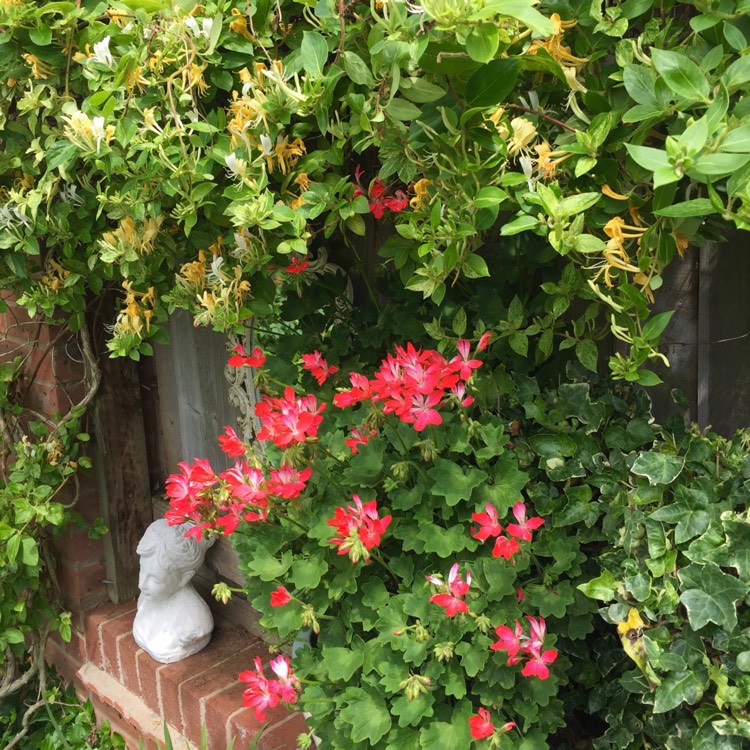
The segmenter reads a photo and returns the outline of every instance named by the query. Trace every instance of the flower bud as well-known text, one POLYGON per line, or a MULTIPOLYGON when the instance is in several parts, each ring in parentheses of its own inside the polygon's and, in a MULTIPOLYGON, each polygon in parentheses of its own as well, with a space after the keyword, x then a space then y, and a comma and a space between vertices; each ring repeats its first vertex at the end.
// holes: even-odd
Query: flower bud
POLYGON ((232 592, 226 583, 220 582, 213 586, 212 590, 212 594, 217 601, 221 601, 223 604, 227 604, 232 597, 232 592))
POLYGON ((453 648, 454 644, 451 642, 445 642, 436 645, 433 650, 433 653, 436 659, 441 662, 447 662, 454 656, 453 648))
POLYGON ((426 693, 431 682, 429 678, 419 675, 411 675, 410 677, 399 684, 399 688, 404 691, 407 701, 410 702, 418 698, 421 694, 426 693))
POLYGON ((312 738, 310 733, 305 733, 298 736, 296 742, 296 747, 300 750, 308 750, 308 748, 312 747, 312 738))
POLYGON ((476 623, 481 632, 487 634, 492 627, 491 622, 487 616, 483 615, 476 616, 476 623))
POLYGON ((415 633, 415 640, 418 642, 425 642, 430 640, 431 636, 428 630, 422 625, 420 620, 417 620, 414 627, 415 633))

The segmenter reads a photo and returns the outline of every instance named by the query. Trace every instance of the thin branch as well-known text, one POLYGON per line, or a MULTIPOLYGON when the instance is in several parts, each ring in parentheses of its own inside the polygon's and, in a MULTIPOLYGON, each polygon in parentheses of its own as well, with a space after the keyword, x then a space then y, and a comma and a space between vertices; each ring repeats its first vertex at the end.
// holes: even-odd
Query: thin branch
POLYGON ((516 104, 509 104, 508 107, 538 116, 572 132, 576 132, 575 128, 540 111, 536 111, 516 104))

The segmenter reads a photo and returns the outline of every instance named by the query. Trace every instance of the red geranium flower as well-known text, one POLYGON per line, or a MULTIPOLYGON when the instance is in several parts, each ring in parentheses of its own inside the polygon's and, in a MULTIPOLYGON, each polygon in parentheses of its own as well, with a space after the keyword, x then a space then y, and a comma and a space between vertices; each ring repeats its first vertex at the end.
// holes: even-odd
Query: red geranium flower
POLYGON ((495 730, 494 724, 490 720, 490 713, 485 709, 480 707, 477 714, 468 718, 472 738, 476 740, 482 740, 492 735, 495 730))
POLYGON ((256 368, 262 366, 266 360, 265 356, 259 346, 254 348, 251 355, 247 354, 242 344, 238 344, 232 349, 236 354, 230 357, 228 361, 228 366, 235 367, 247 366, 256 368))
POLYGON ((292 597, 286 588, 282 586, 278 586, 275 590, 271 592, 270 603, 272 607, 281 607, 286 605, 290 601, 292 597))

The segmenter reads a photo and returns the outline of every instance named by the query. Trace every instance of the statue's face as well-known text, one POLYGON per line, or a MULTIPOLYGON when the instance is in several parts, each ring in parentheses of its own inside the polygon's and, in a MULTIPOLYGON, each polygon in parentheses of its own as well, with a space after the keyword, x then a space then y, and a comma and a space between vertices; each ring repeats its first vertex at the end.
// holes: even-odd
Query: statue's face
POLYGON ((140 562, 139 587, 143 596, 154 600, 167 599, 184 586, 184 570, 164 570, 159 564, 155 555, 141 556, 140 562))

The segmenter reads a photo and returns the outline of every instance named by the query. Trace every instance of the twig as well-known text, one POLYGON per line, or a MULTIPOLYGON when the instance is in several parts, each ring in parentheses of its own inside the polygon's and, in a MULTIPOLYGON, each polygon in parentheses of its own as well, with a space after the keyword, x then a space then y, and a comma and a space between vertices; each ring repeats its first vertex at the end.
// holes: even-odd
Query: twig
POLYGON ((344 47, 346 30, 345 31, 344 4, 344 0, 338 0, 338 5, 340 29, 340 36, 338 48, 333 62, 333 66, 337 63, 344 47))
POLYGON ((573 132, 577 132, 575 128, 540 111, 536 111, 516 104, 509 104, 508 107, 541 117, 563 128, 573 132))

